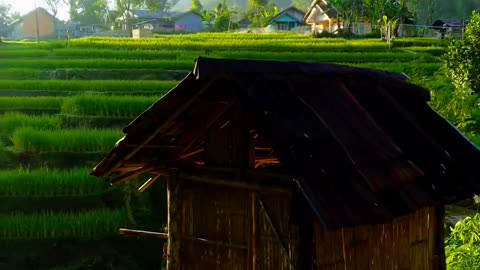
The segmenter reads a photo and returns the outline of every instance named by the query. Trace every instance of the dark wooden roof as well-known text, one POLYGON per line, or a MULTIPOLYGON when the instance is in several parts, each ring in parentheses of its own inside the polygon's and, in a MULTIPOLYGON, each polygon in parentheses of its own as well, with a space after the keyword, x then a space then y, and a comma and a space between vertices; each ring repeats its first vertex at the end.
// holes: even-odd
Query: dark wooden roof
POLYGON ((305 16, 305 12, 299 9, 294 6, 289 6, 280 12, 275 16, 269 20, 270 23, 274 22, 285 14, 300 23, 303 23, 303 17, 305 16), (301 15, 301 17, 297 18, 288 14, 291 12, 296 13, 299 15, 301 15))
POLYGON ((291 62, 215 59, 199 58, 193 71, 178 85, 124 129, 126 135, 91 173, 96 176, 107 177, 145 171, 150 168, 182 166, 186 153, 192 153, 203 132, 212 127, 211 122, 223 115, 233 103, 240 104, 241 112, 251 120, 249 124, 258 134, 262 141, 272 147, 282 166, 292 176, 320 222, 328 228, 383 222, 427 206, 460 200, 480 191, 476 166, 480 161, 480 151, 455 128, 428 106, 429 91, 404 81, 403 75, 337 65, 291 62))
POLYGON ((432 25, 432 27, 437 28, 449 27, 460 28, 464 28, 469 22, 469 20, 451 19, 438 19, 440 20, 436 20, 432 25))

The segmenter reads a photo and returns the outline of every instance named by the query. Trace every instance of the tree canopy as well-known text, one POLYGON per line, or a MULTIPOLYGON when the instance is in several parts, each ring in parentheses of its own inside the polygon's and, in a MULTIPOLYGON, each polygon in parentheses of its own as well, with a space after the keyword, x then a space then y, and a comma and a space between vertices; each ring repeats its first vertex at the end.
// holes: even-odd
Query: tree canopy
POLYGON ((44 0, 48 7, 48 9, 54 17, 56 17, 59 9, 62 5, 65 2, 62 0, 44 0))
POLYGON ((8 34, 9 30, 9 24, 12 20, 12 19, 10 15, 10 6, 1 2, 0 3, 0 43, 2 40, 2 36, 4 36, 8 34))

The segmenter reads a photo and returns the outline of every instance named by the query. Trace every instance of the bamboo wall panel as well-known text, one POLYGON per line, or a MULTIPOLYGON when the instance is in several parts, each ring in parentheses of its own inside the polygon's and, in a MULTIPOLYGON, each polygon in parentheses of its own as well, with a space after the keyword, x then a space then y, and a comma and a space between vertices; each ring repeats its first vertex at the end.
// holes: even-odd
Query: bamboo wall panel
MULTIPOLYGON (((179 208, 180 216, 181 252, 180 256, 181 268, 187 270, 222 269, 274 269, 285 270, 296 269, 298 262, 299 235, 297 226, 292 224, 292 208, 291 195, 285 193, 263 192, 210 185, 188 181, 184 181, 179 195, 182 199, 179 208)), ((313 262, 315 270, 436 270, 434 261, 436 240, 436 234, 433 230, 436 226, 435 208, 426 208, 407 216, 401 217, 388 224, 362 226, 334 231, 325 231, 319 224, 315 224, 314 231, 315 252, 313 262)))
POLYGON ((344 270, 345 268, 344 252, 342 242, 342 237, 343 231, 339 230, 331 232, 326 232, 319 226, 315 226, 315 231, 314 240, 317 247, 316 250, 316 256, 314 262, 316 269, 321 270, 344 270))
POLYGON ((280 194, 276 193, 260 194, 256 203, 258 225, 257 258, 257 265, 256 269, 271 269, 286 270, 295 269, 297 259, 298 241, 298 234, 296 228, 290 224, 291 212, 291 196, 285 193, 280 194), (278 235, 272 225, 269 221, 267 216, 267 211, 273 225, 278 229, 278 235), (260 199, 265 207, 264 210, 260 204, 260 199), (282 245, 282 241, 285 246, 282 245))
POLYGON ((182 269, 188 270, 219 269, 259 269, 286 270, 295 269, 295 262, 297 258, 298 234, 295 226, 290 225, 291 201, 289 194, 268 192, 259 194, 252 197, 252 191, 214 186, 190 182, 183 182, 181 192, 182 201, 181 206, 180 230, 182 235, 181 261, 182 269), (255 241, 251 239, 252 222, 256 222, 255 227, 255 241), (253 217, 251 212, 252 208, 256 210, 253 217), (269 222, 269 217, 275 228, 269 222), (256 258, 254 263, 249 261, 256 258), (282 247, 282 240, 286 247, 282 247), (256 247, 251 247, 253 242, 256 247), (253 257, 252 252, 257 253, 253 257), (277 236, 276 229, 280 235, 277 236))
POLYGON ((436 236, 432 230, 434 226, 435 214, 434 208, 425 208, 407 216, 396 219, 393 223, 370 226, 363 226, 329 232, 324 231, 320 225, 315 224, 315 242, 316 250, 315 267, 319 270, 359 270, 363 269, 380 270, 435 270, 434 258, 435 252, 435 241, 431 238, 436 236))
POLYGON ((181 226, 182 236, 182 251, 181 255, 182 265, 182 269, 193 269, 197 270, 206 269, 223 269, 242 270, 247 268, 248 262, 248 247, 247 238, 249 234, 250 197, 246 193, 226 188, 220 188, 194 183, 189 183, 189 185, 184 185, 182 189, 182 222, 181 226))

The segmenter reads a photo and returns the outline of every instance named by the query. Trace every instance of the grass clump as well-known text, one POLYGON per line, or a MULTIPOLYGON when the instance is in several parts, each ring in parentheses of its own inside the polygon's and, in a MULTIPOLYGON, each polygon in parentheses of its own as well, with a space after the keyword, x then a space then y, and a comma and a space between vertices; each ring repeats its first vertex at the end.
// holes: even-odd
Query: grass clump
POLYGON ((128 59, 97 59, 91 58, 93 59, 3 59, 0 62, 0 67, 7 68, 27 68, 48 69, 71 68, 82 68, 105 69, 151 69, 174 70, 191 70, 193 67, 193 59, 185 60, 150 60, 128 59))
POLYGON ((133 118, 140 114, 153 104, 158 99, 155 97, 129 96, 75 96, 64 101, 61 112, 64 114, 77 115, 92 115, 106 117, 128 117, 133 118))
POLYGON ((106 186, 105 182, 95 177, 89 175, 89 169, 62 170, 45 168, 31 169, 20 168, 15 170, 0 170, 0 196, 9 197, 27 196, 30 197, 45 197, 68 196, 82 196, 98 194, 105 190, 106 186))
POLYGON ((38 115, 38 116, 15 112, 8 112, 0 117, 0 136, 11 136, 15 129, 23 127, 29 127, 41 130, 59 129, 61 126, 61 120, 58 116, 48 115, 38 115))
POLYGON ((0 223, 2 226, 0 232, 0 239, 7 240, 32 240, 55 239, 84 239, 88 240, 101 239, 118 235, 118 229, 125 225, 127 220, 127 216, 124 210, 115 210, 100 209, 91 211, 76 213, 53 213, 51 212, 37 213, 29 215, 20 213, 8 215, 0 215, 0 223))
POLYGON ((14 132, 11 139, 13 144, 13 148, 15 152, 37 153, 60 152, 94 153, 105 153, 112 149, 114 145, 123 135, 121 131, 117 130, 101 129, 103 130, 93 129, 79 129, 57 130, 38 130, 28 127, 16 129, 14 132))
POLYGON ((5 90, 40 90, 65 91, 78 93, 87 92, 125 92, 150 92, 165 93, 178 84, 178 81, 132 81, 110 80, 79 81, 51 80, 27 80, 23 81, 13 80, 0 80, 0 91, 5 90))
POLYGON ((17 109, 60 109, 63 102, 63 98, 59 97, 0 97, 0 110, 17 109))

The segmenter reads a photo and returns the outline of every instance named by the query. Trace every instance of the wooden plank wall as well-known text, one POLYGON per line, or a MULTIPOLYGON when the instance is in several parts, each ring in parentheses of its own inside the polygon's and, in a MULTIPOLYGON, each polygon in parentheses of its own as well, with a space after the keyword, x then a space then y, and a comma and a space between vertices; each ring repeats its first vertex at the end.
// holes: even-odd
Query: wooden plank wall
POLYGON ((315 225, 315 244, 316 248, 315 265, 317 270, 362 270, 366 269, 379 270, 435 270, 434 258, 435 254, 435 239, 436 221, 434 208, 425 208, 407 216, 396 219, 393 223, 380 225, 364 226, 327 232, 318 224, 315 225))

